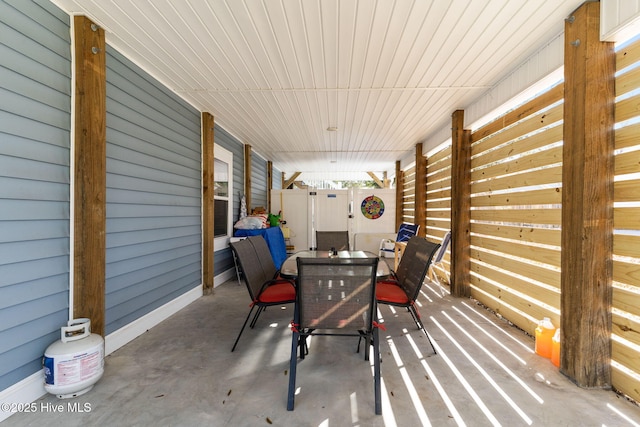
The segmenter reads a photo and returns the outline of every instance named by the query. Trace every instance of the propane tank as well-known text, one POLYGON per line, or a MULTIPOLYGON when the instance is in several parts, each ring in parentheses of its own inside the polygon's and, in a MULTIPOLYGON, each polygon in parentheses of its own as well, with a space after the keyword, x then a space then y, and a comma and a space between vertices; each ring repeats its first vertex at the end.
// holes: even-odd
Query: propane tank
POLYGON ((102 376, 104 372, 104 340, 100 335, 90 333, 90 319, 84 318, 68 320, 67 326, 61 328, 61 339, 53 343, 46 349, 43 359, 43 369, 45 381, 45 390, 61 399, 76 397, 89 391, 102 376))

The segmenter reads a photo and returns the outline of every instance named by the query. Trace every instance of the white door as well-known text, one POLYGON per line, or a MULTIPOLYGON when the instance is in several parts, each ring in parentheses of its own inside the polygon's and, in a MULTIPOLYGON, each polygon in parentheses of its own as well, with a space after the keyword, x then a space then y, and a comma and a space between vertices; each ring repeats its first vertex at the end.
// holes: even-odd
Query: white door
POLYGON ((311 194, 316 193, 310 197, 314 197, 314 228, 318 231, 348 231, 349 208, 348 190, 344 189, 334 190, 322 190, 314 190, 311 194))
POLYGON ((272 210, 274 213, 281 212, 282 216, 282 220, 286 222, 283 226, 289 229, 289 244, 295 247, 293 251, 307 250, 310 246, 309 235, 308 237, 310 220, 309 222, 310 213, 308 205, 308 191, 300 189, 294 189, 290 190, 272 190, 271 194, 272 210))

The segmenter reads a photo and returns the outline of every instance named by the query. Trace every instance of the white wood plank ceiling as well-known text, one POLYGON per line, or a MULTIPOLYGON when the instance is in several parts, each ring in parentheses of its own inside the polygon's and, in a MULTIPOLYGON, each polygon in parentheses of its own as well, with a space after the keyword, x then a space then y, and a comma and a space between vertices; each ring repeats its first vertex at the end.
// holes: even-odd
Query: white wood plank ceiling
POLYGON ((354 178, 354 172, 394 172, 395 161, 415 151, 415 145, 449 124, 451 113, 470 104, 535 51, 564 30, 564 19, 584 1, 578 0, 162 0, 52 0, 68 13, 85 15, 106 29, 107 42, 200 110, 212 113, 217 123, 289 176, 299 170, 302 178, 354 178))

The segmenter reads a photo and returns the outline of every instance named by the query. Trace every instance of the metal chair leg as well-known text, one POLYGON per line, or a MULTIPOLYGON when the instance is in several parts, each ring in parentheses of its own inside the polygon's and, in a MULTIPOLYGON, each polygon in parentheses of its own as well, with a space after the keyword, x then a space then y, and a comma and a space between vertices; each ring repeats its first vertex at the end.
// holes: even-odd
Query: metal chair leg
POLYGON ((294 330, 292 340, 292 345, 290 358, 289 381, 288 395, 287 404, 287 410, 291 412, 294 408, 295 392, 296 383, 297 361, 297 351, 299 346, 300 334, 294 330))
MULTIPOLYGON (((374 355, 374 392, 375 412, 378 416, 382 414, 381 403, 381 375, 380 362, 379 339, 379 334, 378 329, 374 327, 373 329, 372 336, 374 355)), ((368 354, 368 348, 367 351, 368 354)))
POLYGON ((437 354, 436 350, 426 330, 422 321, 421 320, 420 315, 415 306, 412 305, 408 307, 408 308, 417 326, 423 331, 429 342, 433 350, 434 354, 437 354))
POLYGON ((248 314, 238 335, 231 350, 232 353, 234 351, 241 336, 253 311, 254 306, 252 306, 249 313, 248 314))
POLYGON ((250 328, 254 328, 259 316, 266 308, 265 306, 259 306, 257 311, 255 315, 250 324, 250 328))
POLYGON ((305 356, 308 355, 307 336, 298 335, 298 341, 299 353, 300 359, 305 359, 305 356))
MULTIPOLYGON (((373 344, 373 340, 371 336, 360 330, 359 332, 360 334, 357 347, 356 353, 359 353, 361 341, 364 339, 365 343, 365 345, 371 345, 373 344)), ((367 347, 365 347, 364 356, 364 360, 367 361, 369 360, 369 352, 367 347)))

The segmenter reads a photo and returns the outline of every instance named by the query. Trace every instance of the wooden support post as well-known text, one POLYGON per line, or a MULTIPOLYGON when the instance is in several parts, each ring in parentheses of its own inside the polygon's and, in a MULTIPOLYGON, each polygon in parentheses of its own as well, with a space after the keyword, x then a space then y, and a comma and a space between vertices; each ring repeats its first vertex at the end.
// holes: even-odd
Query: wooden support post
POLYGON ((267 189, 266 187, 267 195, 267 212, 269 213, 273 212, 271 207, 272 203, 271 196, 271 191, 273 187, 273 166, 271 161, 267 161, 267 189))
POLYGON ((426 174, 427 163, 426 158, 422 153, 422 143, 417 143, 415 150, 415 211, 415 223, 421 225, 417 235, 423 237, 426 235, 426 174))
POLYGON ((73 307, 73 316, 90 318, 92 331, 103 336, 105 332, 105 263, 106 241, 106 62, 104 30, 83 16, 74 16, 75 79, 75 118, 73 154, 74 158, 74 171, 73 200, 74 204, 73 307))
POLYGON ((209 113, 204 112, 201 116, 202 136, 202 243, 202 271, 203 293, 208 295, 213 291, 214 283, 214 116, 209 113))
POLYGON ((459 297, 467 297, 471 296, 470 281, 470 211, 471 175, 470 171, 471 163, 471 150, 470 146, 471 132, 464 129, 464 110, 456 110, 452 116, 452 162, 451 185, 451 227, 452 231, 450 276, 451 282, 451 295, 459 297))
POLYGON ((615 56, 613 43, 599 42, 599 2, 585 2, 565 23, 565 85, 562 207, 561 280, 561 325, 562 336, 561 371, 579 386, 586 388, 609 388, 611 383, 611 370, 610 366, 612 325, 611 312, 612 291, 613 171, 614 88, 615 56))
POLYGON ((401 162, 397 160, 395 165, 396 181, 396 214, 395 218, 396 226, 396 230, 398 230, 403 221, 403 207, 404 185, 404 173, 401 168, 401 162))
POLYGON ((244 147, 244 187, 246 203, 248 214, 251 214, 251 208, 252 210, 251 201, 252 181, 251 177, 252 171, 251 162, 252 164, 252 149, 251 145, 246 144, 244 147))

